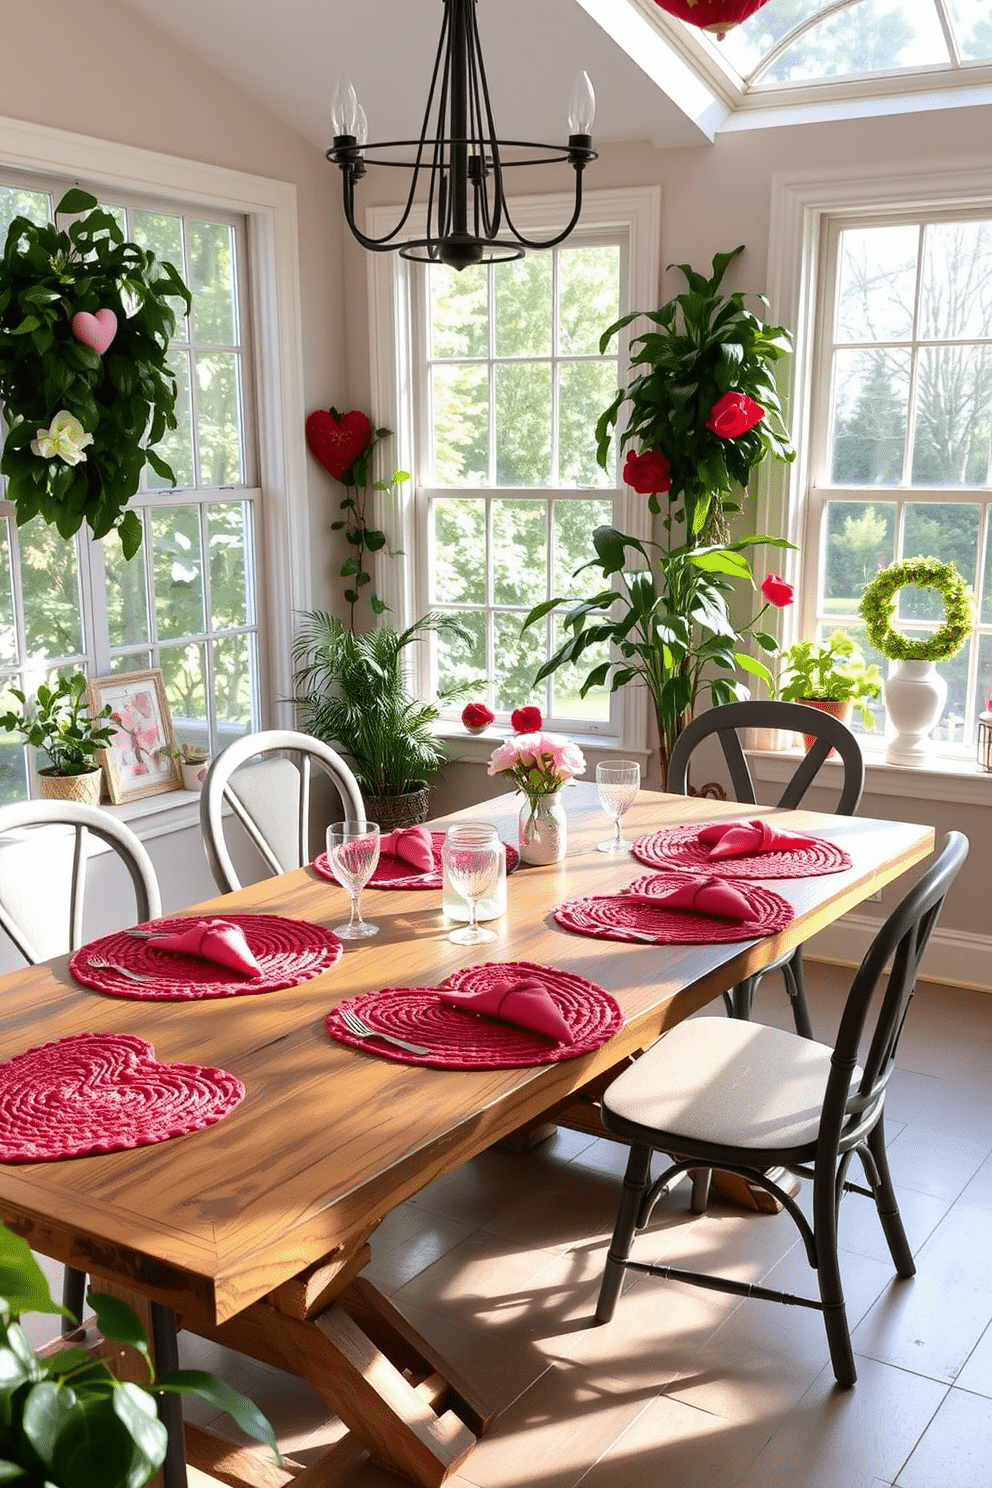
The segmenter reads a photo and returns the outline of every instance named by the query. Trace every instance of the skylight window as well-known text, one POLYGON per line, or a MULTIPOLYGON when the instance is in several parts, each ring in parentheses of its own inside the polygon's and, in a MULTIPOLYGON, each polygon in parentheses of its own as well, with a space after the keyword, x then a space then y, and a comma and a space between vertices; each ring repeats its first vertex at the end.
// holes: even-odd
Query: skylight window
POLYGON ((866 84, 879 78, 909 80, 923 73, 931 86, 943 74, 959 82, 992 63, 992 14, 987 0, 768 0, 764 6, 718 42, 691 27, 683 28, 701 39, 708 54, 718 60, 744 94, 768 93, 839 82, 866 84))

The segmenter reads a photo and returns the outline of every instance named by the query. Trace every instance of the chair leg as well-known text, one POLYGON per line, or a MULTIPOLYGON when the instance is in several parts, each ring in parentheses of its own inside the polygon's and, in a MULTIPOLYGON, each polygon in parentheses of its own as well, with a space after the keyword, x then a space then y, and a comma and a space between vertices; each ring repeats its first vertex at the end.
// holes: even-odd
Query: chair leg
POLYGON ((620 1205, 606 1262, 595 1315, 597 1323, 605 1323, 611 1320, 620 1294, 625 1266, 636 1229, 639 1212, 650 1178, 652 1148, 634 1144, 630 1150, 620 1205))
POLYGON ((691 1174, 692 1188, 690 1204, 691 1212, 695 1214, 704 1214, 707 1210, 712 1174, 712 1170, 707 1168, 694 1169, 691 1174))
POLYGON ((847 1317, 839 1263, 837 1237, 837 1209, 833 1182, 818 1175, 814 1182, 813 1205, 813 1218, 817 1264, 817 1276, 830 1357, 836 1380, 843 1388, 855 1385, 857 1376, 847 1317))
POLYGON ((800 945, 788 962, 783 965, 782 970, 787 991, 790 999, 795 1026, 798 1034, 807 1039, 813 1039, 813 1032, 805 992, 802 948, 800 945))
POLYGON ((746 1021, 750 1020, 753 1003, 758 981, 758 977, 752 977, 734 986, 731 993, 732 1001, 732 1016, 746 1021))
POLYGON ((868 1136, 867 1145, 877 1167, 879 1182, 875 1198, 878 1214, 897 1273, 905 1279, 916 1274, 916 1266, 903 1225, 888 1166, 883 1121, 881 1117, 868 1136))
POLYGON ((64 1270, 62 1303, 73 1315, 75 1322, 67 1318, 62 1319, 62 1335, 67 1336, 74 1332, 83 1318, 87 1277, 85 1272, 67 1265, 64 1270))

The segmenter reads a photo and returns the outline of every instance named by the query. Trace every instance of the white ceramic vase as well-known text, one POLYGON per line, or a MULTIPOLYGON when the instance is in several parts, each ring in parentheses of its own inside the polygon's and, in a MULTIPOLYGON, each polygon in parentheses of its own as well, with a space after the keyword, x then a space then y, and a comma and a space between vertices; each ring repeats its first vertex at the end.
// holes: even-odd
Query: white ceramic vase
POLYGON ((518 844, 521 861, 531 864, 548 864, 563 860, 567 845, 567 820, 559 792, 532 797, 525 796, 519 818, 518 844))
POLYGON ((939 674, 933 661, 904 660, 894 663, 894 669, 883 685, 887 717, 896 732, 887 745, 886 760, 890 763, 909 767, 925 765, 933 753, 932 730, 942 714, 947 694, 947 682, 939 674))

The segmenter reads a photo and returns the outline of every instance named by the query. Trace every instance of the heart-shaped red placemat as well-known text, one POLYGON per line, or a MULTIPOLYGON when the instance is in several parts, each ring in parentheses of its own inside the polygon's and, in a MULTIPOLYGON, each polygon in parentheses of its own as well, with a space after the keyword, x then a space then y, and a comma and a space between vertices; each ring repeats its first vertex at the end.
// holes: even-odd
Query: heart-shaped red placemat
POLYGON ((359 410, 353 410, 337 418, 333 410, 316 410, 307 417, 305 428, 308 445, 315 457, 334 478, 341 480, 350 468, 368 446, 372 438, 372 426, 367 416, 359 410))
POLYGON ((219 1121, 238 1105, 246 1092, 242 1082, 223 1069, 191 1064, 159 1063, 150 1042, 136 1036, 114 1033, 86 1032, 34 1047, 0 1064, 0 1161, 11 1163, 42 1161, 124 1150, 185 1135, 219 1121))

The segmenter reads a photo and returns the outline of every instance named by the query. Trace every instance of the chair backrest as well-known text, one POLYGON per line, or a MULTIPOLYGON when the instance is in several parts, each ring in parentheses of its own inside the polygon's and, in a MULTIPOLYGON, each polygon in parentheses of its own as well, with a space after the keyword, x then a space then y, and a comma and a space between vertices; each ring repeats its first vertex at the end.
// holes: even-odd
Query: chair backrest
POLYGON ((855 975, 838 1028, 820 1128, 820 1143, 849 1149, 874 1122, 893 1068, 898 1042, 916 982, 919 967, 946 896, 969 852, 969 839, 957 831, 946 835, 940 854, 883 923, 855 975), (852 1090, 852 1081, 867 1037, 868 1048, 860 1063, 862 1074, 852 1090), (872 1007, 876 1008, 873 1027, 868 1020, 872 1007), (891 961, 883 991, 882 980, 891 961))
POLYGON ((155 918, 161 913, 160 894, 154 867, 142 843, 126 825, 101 808, 65 801, 55 800, 16 803, 0 807, 0 926, 30 964, 75 950, 84 940, 83 922, 90 835, 112 848, 128 870, 134 890, 136 914, 125 923, 132 924, 155 918))
MULTIPOLYGON (((799 761, 777 804, 790 810, 798 806, 818 775, 832 748, 843 763, 838 799, 833 809, 834 814, 853 815, 858 807, 864 787, 864 761, 858 739, 845 724, 826 713, 801 703, 772 700, 751 700, 715 707, 694 718, 679 735, 669 761, 667 791, 676 794, 688 794, 689 760, 702 740, 716 735, 722 748, 737 802, 756 803, 754 784, 740 738, 740 731, 758 728, 790 731, 815 737, 811 748, 799 761)), ((826 772, 818 784, 831 783, 826 772)))
POLYGON ((312 766, 329 777, 340 799, 343 819, 364 819, 365 809, 359 785, 349 766, 332 747, 306 734, 285 730, 270 730, 240 737, 214 758, 202 789, 200 807, 203 843, 213 878, 223 893, 242 887, 225 837, 225 806, 240 824, 271 875, 289 871, 312 861, 310 793, 312 766))

